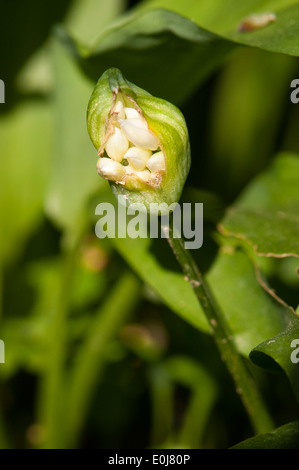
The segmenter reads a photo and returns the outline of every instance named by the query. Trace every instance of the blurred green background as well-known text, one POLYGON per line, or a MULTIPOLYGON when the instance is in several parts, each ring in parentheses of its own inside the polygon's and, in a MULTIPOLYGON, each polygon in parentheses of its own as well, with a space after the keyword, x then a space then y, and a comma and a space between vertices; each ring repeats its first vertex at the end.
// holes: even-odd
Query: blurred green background
MULTIPOLYGON (((196 22, 151 12, 151 5, 166 6, 180 13, 185 1, 163 2, 138 2, 119 0, 19 1, 1 2, 0 53, 0 77, 5 83, 5 104, 0 104, 0 338, 5 342, 5 363, 0 365, 0 448, 135 448, 156 447, 225 448, 251 436, 252 432, 247 416, 189 289, 165 240, 108 240, 95 238, 95 206, 101 202, 113 201, 109 186, 96 172, 96 153, 88 137, 86 126, 86 109, 95 81, 108 66, 120 67, 125 77, 155 95, 170 100, 181 108, 187 121, 192 151, 192 168, 182 197, 183 201, 204 202, 204 245, 195 255, 210 280, 231 323, 240 352, 247 357, 252 348, 280 332, 289 309, 271 297, 259 284, 255 275, 255 264, 286 304, 296 309, 298 305, 297 257, 259 259, 242 242, 223 237, 216 229, 228 207, 239 201, 258 206, 263 194, 267 194, 269 204, 276 199, 267 182, 269 170, 279 194, 286 194, 295 214, 299 214, 298 139, 299 111, 290 101, 290 83, 299 73, 298 57, 235 44, 225 33, 228 27, 247 13, 230 1, 222 23, 220 1, 187 2, 185 16, 196 22), (289 152, 278 164, 275 156, 280 152, 289 152), (200 31, 195 22, 212 32, 200 31), (214 37, 213 33, 223 34, 225 39, 214 37)), ((249 362, 277 426, 299 418, 298 403, 285 374, 262 369, 249 362)), ((298 233, 293 231, 289 237, 297 250, 298 233)), ((273 218, 273 233, 282 234, 273 218)), ((257 7, 257 2, 245 2, 247 8, 257 7)))

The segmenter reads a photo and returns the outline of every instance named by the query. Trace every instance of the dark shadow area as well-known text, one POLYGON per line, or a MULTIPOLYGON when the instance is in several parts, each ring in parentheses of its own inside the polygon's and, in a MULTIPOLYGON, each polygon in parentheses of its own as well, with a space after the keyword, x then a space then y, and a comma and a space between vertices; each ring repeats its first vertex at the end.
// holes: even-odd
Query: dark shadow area
POLYGON ((16 76, 27 60, 36 50, 40 48, 48 37, 54 24, 61 22, 71 4, 71 0, 46 0, 42 1, 36 0, 26 0, 25 2, 18 0, 11 0, 8 2, 2 2, 1 8, 0 27, 0 77, 5 83, 5 106, 0 107, 0 112, 5 112, 9 109, 17 102, 19 97, 15 87, 15 80, 16 76))

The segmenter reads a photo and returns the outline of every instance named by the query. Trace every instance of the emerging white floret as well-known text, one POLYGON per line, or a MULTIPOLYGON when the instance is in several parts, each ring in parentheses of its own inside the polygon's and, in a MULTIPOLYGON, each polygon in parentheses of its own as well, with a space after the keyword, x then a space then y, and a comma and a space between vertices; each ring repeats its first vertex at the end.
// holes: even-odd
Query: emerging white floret
POLYGON ((139 119, 140 117, 140 115, 137 110, 133 108, 125 107, 124 109, 125 115, 127 119, 139 119))
POLYGON ((152 150, 156 150, 159 146, 159 142, 156 136, 149 131, 147 124, 145 120, 141 118, 137 119, 132 119, 120 120, 120 125, 122 130, 125 134, 129 141, 131 141, 135 146, 140 148, 152 150))
POLYGON ((142 112, 133 107, 125 106, 124 101, 121 97, 117 97, 117 101, 112 109, 107 125, 108 138, 104 145, 99 151, 100 158, 97 164, 97 168, 100 175, 107 179, 123 185, 131 181, 136 185, 136 179, 151 186, 157 186, 161 180, 161 171, 165 171, 165 155, 161 149, 161 145, 159 139, 149 128, 147 121, 143 115, 142 112))
POLYGON ((118 118, 123 119, 126 117, 125 110, 123 103, 120 99, 116 104, 115 109, 114 107, 114 112, 117 113, 118 117, 118 118))
POLYGON ((104 177, 108 179, 113 181, 117 181, 121 180, 126 173, 125 167, 118 162, 114 161, 109 158, 103 157, 98 160, 97 167, 99 173, 104 177))
POLYGON ((147 161, 149 160, 152 154, 153 153, 149 150, 143 149, 136 147, 130 147, 126 153, 125 152, 124 158, 128 161, 130 165, 134 170, 139 171, 145 170, 147 161))
POLYGON ((161 151, 154 154, 148 159, 146 163, 146 166, 151 172, 155 173, 162 170, 165 170, 165 159, 162 151, 161 151))
POLYGON ((142 171, 138 171, 134 173, 143 181, 146 182, 150 182, 152 178, 152 175, 150 171, 146 170, 142 171))
POLYGON ((114 130, 113 134, 108 138, 105 148, 106 152, 111 159, 117 162, 121 162, 123 158, 124 154, 125 154, 129 147, 129 143, 127 138, 120 128, 115 127, 114 130))

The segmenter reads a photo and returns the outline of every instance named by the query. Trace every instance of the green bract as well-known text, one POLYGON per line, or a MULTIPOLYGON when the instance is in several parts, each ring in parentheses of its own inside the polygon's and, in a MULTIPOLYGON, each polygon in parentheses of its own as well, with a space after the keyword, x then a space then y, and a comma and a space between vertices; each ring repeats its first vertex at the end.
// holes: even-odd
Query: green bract
POLYGON ((150 204, 154 203, 158 204, 165 203, 169 205, 178 201, 190 168, 190 149, 188 132, 183 114, 173 105, 162 99, 154 97, 144 90, 126 80, 118 69, 112 67, 104 73, 99 80, 93 92, 88 105, 87 119, 90 138, 98 151, 99 159, 97 165, 98 173, 109 181, 115 195, 120 197, 122 202, 132 204, 143 204, 147 210, 151 210, 150 204))

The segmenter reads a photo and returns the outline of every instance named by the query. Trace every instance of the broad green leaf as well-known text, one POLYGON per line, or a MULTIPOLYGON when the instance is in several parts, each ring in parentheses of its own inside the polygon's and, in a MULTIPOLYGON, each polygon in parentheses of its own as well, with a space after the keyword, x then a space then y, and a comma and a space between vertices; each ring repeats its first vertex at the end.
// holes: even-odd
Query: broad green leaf
MULTIPOLYGON (((81 41, 85 44, 91 44, 96 38, 101 30, 125 9, 125 0, 109 0, 109 3, 105 0, 73 0, 71 4, 63 23, 69 32, 76 40, 81 41)), ((53 73, 49 56, 49 48, 44 46, 33 54, 25 64, 17 79, 17 86, 23 92, 49 92, 53 87, 53 73)))
POLYGON ((243 193, 232 208, 228 212, 221 224, 220 229, 226 235, 235 237, 252 246, 257 253, 267 256, 281 257, 290 256, 299 257, 299 157, 291 154, 285 154, 277 158, 268 170, 258 176, 243 193))
POLYGON ((254 348, 250 355, 251 360, 258 365, 270 369, 279 370, 283 369, 287 375, 293 388, 294 393, 299 402, 299 317, 294 316, 290 323, 284 331, 254 348))
POLYGON ((50 340, 49 331, 52 316, 56 306, 59 288, 61 281, 62 264, 57 260, 37 262, 23 269, 23 276, 27 283, 34 293, 34 304, 28 316, 21 315, 22 312, 17 312, 15 316, 4 316, 1 334, 7 346, 6 351, 6 362, 0 372, 4 376, 8 376, 14 374, 21 368, 27 370, 31 373, 40 373, 47 365, 51 359, 49 355, 48 344, 50 340))
POLYGON ((209 157, 207 161, 209 168, 208 176, 216 189, 227 195, 230 199, 240 192, 249 181, 264 168, 272 156, 281 124, 285 118, 286 94, 290 87, 290 82, 296 74, 298 64, 296 58, 279 54, 270 54, 264 51, 252 48, 241 48, 230 59, 222 69, 217 80, 217 85, 212 93, 208 146, 209 157))
POLYGON ((41 48, 34 52, 34 53, 26 62, 16 78, 16 84, 18 91, 25 95, 28 94, 40 94, 46 96, 53 90, 53 72, 51 67, 50 54, 49 48, 45 44, 41 48))
POLYGON ((198 25, 214 33, 242 44, 258 47, 270 51, 299 56, 299 47, 297 39, 297 33, 299 25, 299 6, 297 0, 244 0, 241 2, 238 0, 203 0, 199 1, 193 0, 153 0, 144 2, 139 8, 145 9, 156 8, 168 8, 195 21, 198 25), (242 21, 249 15, 267 13, 269 12, 274 13, 277 19, 274 22, 253 31, 245 32, 240 32, 239 27, 242 21))
POLYGON ((299 256, 299 240, 298 236, 299 230, 299 220, 297 216, 290 211, 286 211, 279 207, 275 210, 269 210, 265 211, 257 209, 255 210, 236 208, 229 211, 225 219, 224 225, 226 234, 235 236, 252 244, 258 254, 265 256, 283 257, 286 256, 299 256))
POLYGON ((235 46, 230 42, 222 39, 200 28, 194 23, 189 20, 170 11, 156 10, 147 12, 135 13, 122 17, 101 33, 91 49, 77 45, 64 35, 64 39, 75 56, 81 55, 80 62, 85 72, 96 82, 104 71, 112 66, 120 69, 126 78, 154 95, 177 104, 186 99, 207 76, 212 71, 223 62, 229 52, 233 50, 235 46))
POLYGON ((221 252, 208 275, 208 280, 221 307, 226 317, 230 327, 235 337, 239 350, 247 356, 251 345, 255 345, 259 343, 259 338, 267 338, 267 332, 271 330, 279 333, 285 325, 285 321, 288 311, 277 304, 272 299, 257 282, 255 270, 252 264, 246 254, 239 250, 235 251, 224 247, 223 252, 221 252))
POLYGON ((22 103, 10 112, 1 116, 0 121, 0 152, 1 156, 0 169, 1 180, 0 189, 1 230, 0 235, 0 261, 8 262, 11 258, 15 259, 23 247, 26 240, 33 229, 37 227, 43 213, 43 204, 52 148, 52 121, 47 102, 35 100, 22 103))
MULTIPOLYGON (((49 111, 52 115, 53 122, 48 127, 54 134, 54 150, 51 162, 51 168, 47 167, 47 181, 43 183, 43 187, 47 189, 46 200, 46 208, 49 216, 61 227, 72 229, 78 225, 84 216, 85 203, 89 197, 97 188, 101 188, 102 181, 97 177, 95 166, 96 162, 96 155, 88 137, 86 125, 86 108, 93 86, 84 75, 56 38, 52 37, 50 41, 33 55, 23 68, 18 78, 18 87, 24 92, 52 93, 52 102, 48 102, 49 111)), ((86 42, 90 41, 104 27, 105 23, 109 21, 123 9, 123 0, 112 0, 108 5, 104 0, 74 1, 65 20, 66 26, 76 37, 86 42)), ((38 128, 35 136, 39 138, 41 132, 38 128)), ((27 132, 32 137, 34 132, 27 132)), ((44 137, 45 145, 48 140, 44 137)), ((37 183, 41 178, 36 178, 37 183)))
POLYGON ((264 209, 272 209, 276 206, 296 208, 299 209, 299 177, 298 173, 299 167, 299 155, 290 153, 282 153, 277 156, 270 166, 253 181, 243 192, 237 201, 239 206, 241 206, 245 209, 251 209, 257 207, 264 209))
MULTIPOLYGON (((0 376, 5 377, 10 376, 21 368, 38 374, 46 368, 51 356, 49 352, 49 342, 51 338, 49 334, 53 313, 57 308, 59 291, 62 279, 63 264, 58 257, 32 262, 22 268, 22 277, 27 288, 34 296, 34 302, 29 312, 25 315, 23 310, 17 311, 13 309, 6 311, 1 324, 1 335, 6 345, 6 362, 0 369, 0 376)), ((107 280, 105 272, 93 272, 84 266, 82 260, 83 251, 81 246, 80 254, 75 265, 73 283, 70 292, 70 311, 83 312, 82 315, 74 315, 69 321, 67 330, 69 343, 82 337, 91 318, 89 313, 91 304, 101 302, 107 287, 107 280)))
POLYGON ((108 2, 105 0, 74 0, 72 3, 64 23, 71 35, 78 40, 82 41, 85 44, 91 44, 96 38, 100 30, 104 28, 108 24, 118 15, 124 10, 126 4, 125 0, 109 0, 108 2))
POLYGON ((180 203, 189 203, 193 204, 198 203, 202 203, 204 208, 203 215, 203 221, 208 222, 217 223, 224 213, 225 209, 225 205, 219 196, 212 192, 190 186, 185 186, 183 193, 180 200, 180 203))
POLYGON ((103 180, 98 178, 96 170, 96 154, 88 137, 86 123, 86 108, 93 86, 82 74, 72 59, 58 41, 54 39, 52 44, 54 75, 54 84, 55 92, 53 98, 53 111, 55 123, 55 133, 54 152, 51 171, 49 177, 48 191, 46 204, 48 213, 53 220, 61 227, 76 231, 84 216, 86 202, 93 192, 103 184, 103 180))
POLYGON ((299 421, 286 424, 268 433, 259 435, 246 440, 235 445, 230 449, 299 449, 299 421))
MULTIPOLYGON (((236 340, 239 350, 246 355, 259 342, 280 332, 284 325, 282 310, 261 287, 256 280, 254 268, 245 254, 241 251, 230 250, 226 252, 221 252, 218 256, 207 276, 213 291, 222 308, 236 340)), ((161 300, 173 311, 195 327, 205 332, 209 331, 207 323, 193 290, 182 274, 174 270, 172 265, 168 267, 161 263, 158 257, 151 251, 150 239, 141 239, 119 238, 110 238, 117 250, 126 261, 138 274, 142 279, 158 293, 161 300)), ((167 249, 166 240, 165 241, 165 249, 167 249)))
POLYGON ((281 260, 280 259, 279 266, 274 266, 276 269, 276 274, 279 279, 285 284, 297 289, 299 284, 299 262, 297 258, 289 257, 281 260))
POLYGON ((201 330, 208 331, 208 326, 198 303, 196 296, 191 288, 180 273, 170 270, 164 268, 150 251, 150 246, 149 239, 124 239, 114 238, 113 243, 120 254, 147 284, 157 291, 162 301, 172 310, 194 326, 201 330))

